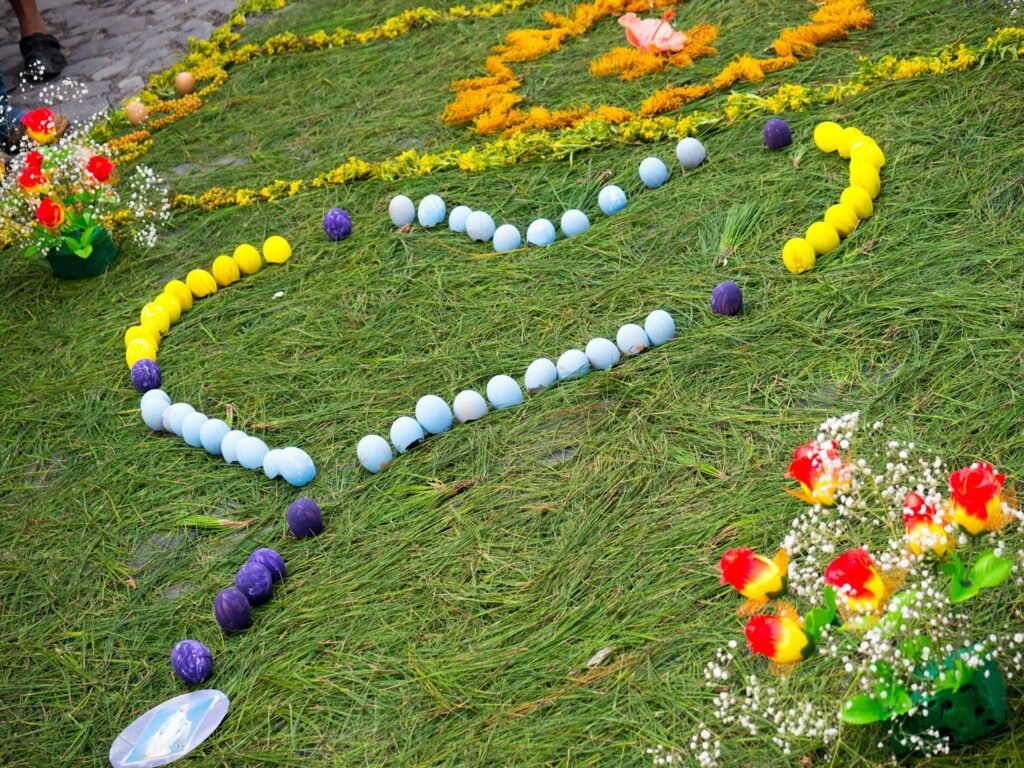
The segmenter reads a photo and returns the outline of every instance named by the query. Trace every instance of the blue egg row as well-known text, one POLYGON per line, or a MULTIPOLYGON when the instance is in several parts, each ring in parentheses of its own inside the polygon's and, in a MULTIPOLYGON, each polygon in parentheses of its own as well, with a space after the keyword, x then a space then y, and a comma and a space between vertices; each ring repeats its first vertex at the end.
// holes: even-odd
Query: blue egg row
POLYGON ((197 448, 201 447, 211 454, 221 456, 229 463, 237 462, 246 469, 255 470, 262 469, 269 478, 281 477, 293 486, 300 487, 309 483, 316 475, 315 465, 307 453, 296 447, 271 449, 260 439, 232 429, 227 423, 219 419, 210 419, 186 403, 171 403, 169 396, 162 389, 151 389, 143 395, 140 405, 141 415, 145 424, 155 431, 165 431, 183 438, 188 445, 197 448))
MULTIPOLYGON (((390 442, 380 435, 366 435, 357 444, 357 456, 361 465, 371 473, 378 473, 394 459, 392 445, 399 455, 405 453, 433 434, 440 434, 450 429, 454 422, 467 423, 480 419, 488 413, 490 407, 500 410, 520 404, 524 398, 523 390, 514 378, 504 375, 491 377, 486 386, 486 398, 474 390, 463 390, 457 394, 450 407, 446 401, 437 395, 426 395, 420 398, 415 407, 415 417, 401 416, 392 423, 389 434, 390 442)), ((663 310, 655 310, 648 315, 643 326, 628 323, 618 330, 615 342, 604 338, 591 339, 584 350, 569 349, 554 362, 544 357, 533 361, 525 371, 524 384, 528 393, 537 394, 559 382, 578 378, 594 370, 608 370, 625 357, 636 355, 653 346, 663 344, 675 335, 675 323, 671 315, 663 310)))
MULTIPOLYGON (((685 137, 677 144, 675 152, 677 160, 685 170, 692 170, 700 166, 707 159, 707 151, 703 144, 694 137, 685 137)), ((668 167, 661 159, 652 156, 645 159, 641 162, 638 170, 640 178, 644 185, 652 189, 660 187, 668 181, 670 174, 668 167)))

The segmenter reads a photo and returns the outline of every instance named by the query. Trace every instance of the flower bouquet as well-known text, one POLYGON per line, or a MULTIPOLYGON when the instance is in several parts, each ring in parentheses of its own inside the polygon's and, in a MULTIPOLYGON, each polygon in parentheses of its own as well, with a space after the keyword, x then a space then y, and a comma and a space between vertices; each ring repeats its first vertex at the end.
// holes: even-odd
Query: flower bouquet
POLYGON ((0 247, 19 245, 26 256, 45 255, 57 277, 77 278, 101 274, 117 258, 118 250, 112 237, 131 236, 139 245, 152 246, 156 238, 156 223, 167 221, 169 208, 167 193, 149 168, 140 165, 128 179, 121 178, 115 165, 105 154, 102 147, 76 134, 60 135, 57 119, 49 109, 40 108, 22 117, 26 130, 26 151, 14 160, 0 188, 0 247))
MULTIPOLYGON (((1009 540, 1022 517, 1005 477, 983 460, 948 473, 941 458, 919 456, 913 443, 881 440, 877 423, 863 446, 857 445, 858 413, 822 423, 818 437, 795 451, 787 476, 798 484, 789 493, 807 504, 773 557, 740 546, 723 553, 719 565, 722 584, 733 587, 747 601, 739 608, 748 654, 733 640, 706 667, 707 684, 714 690, 714 718, 703 724, 689 746, 700 765, 717 765, 723 734, 758 734, 766 730, 781 751, 838 746, 843 729, 881 723, 890 748, 897 753, 939 753, 986 736, 1006 722, 1006 680, 1024 666, 1024 645, 1019 604, 1009 600, 1003 587, 1019 569, 1010 556, 1009 540)), ((655 762, 675 762, 676 752, 655 751, 655 762)))

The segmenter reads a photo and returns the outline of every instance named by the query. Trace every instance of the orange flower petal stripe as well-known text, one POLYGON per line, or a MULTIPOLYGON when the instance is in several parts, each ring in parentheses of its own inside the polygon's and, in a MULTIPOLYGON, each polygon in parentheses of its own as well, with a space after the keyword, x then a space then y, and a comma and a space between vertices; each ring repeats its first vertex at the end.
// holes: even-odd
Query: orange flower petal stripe
POLYGON ((696 59, 711 55, 717 52, 710 44, 717 38, 718 32, 717 28, 709 24, 699 24, 685 31, 686 39, 686 47, 683 51, 670 55, 641 51, 635 48, 619 47, 596 58, 590 65, 590 73, 595 76, 604 76, 617 75, 623 80, 631 80, 646 75, 660 72, 668 66, 677 67, 690 66, 696 59))

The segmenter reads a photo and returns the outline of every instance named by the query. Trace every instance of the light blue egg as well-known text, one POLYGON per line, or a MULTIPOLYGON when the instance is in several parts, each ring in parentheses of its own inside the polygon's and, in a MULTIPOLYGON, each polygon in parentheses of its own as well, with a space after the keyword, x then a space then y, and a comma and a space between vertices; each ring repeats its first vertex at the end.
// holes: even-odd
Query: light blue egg
POLYGON ((466 224, 466 233, 472 240, 484 242, 491 240, 495 232, 495 224, 491 216, 487 213, 483 211, 474 211, 467 217, 466 224))
POLYGON ((649 188, 658 188, 667 182, 669 178, 669 172, 664 162, 655 157, 649 157, 642 161, 639 167, 639 174, 642 182, 649 188))
POLYGON ((170 398, 165 391, 158 389, 151 389, 141 396, 140 407, 150 401, 158 399, 169 405, 171 404, 170 398))
POLYGON ((281 464, 284 457, 284 449, 270 449, 263 458, 262 467, 265 474, 269 479, 274 479, 281 475, 281 464))
POLYGON ((450 230, 454 232, 465 233, 466 229, 466 222, 469 216, 472 212, 472 209, 465 205, 461 205, 456 207, 450 212, 448 220, 450 230))
POLYGON ((523 393, 517 382, 508 375, 497 375, 490 379, 486 387, 487 397, 493 407, 498 410, 515 406, 523 401, 523 393))
POLYGON ((560 356, 556 365, 559 381, 576 379, 585 375, 590 372, 590 364, 586 355, 583 351, 576 349, 569 349, 560 356))
POLYGON ((246 437, 245 432, 238 430, 230 430, 224 437, 221 442, 221 455, 227 463, 234 463, 237 459, 237 447, 240 441, 246 437))
POLYGON ((574 237, 587 231, 590 227, 590 222, 586 215, 583 211, 576 209, 570 209, 563 214, 560 221, 560 225, 563 233, 566 237, 574 237))
POLYGON ((633 356, 641 353, 651 346, 650 340, 643 328, 636 324, 629 323, 621 327, 617 333, 616 340, 616 344, 624 356, 633 356))
POLYGON ((555 242, 556 238, 556 231, 552 222, 544 218, 533 221, 527 229, 527 244, 537 246, 547 246, 555 242))
POLYGON ((194 412, 195 409, 190 405, 186 403, 174 403, 165 410, 162 418, 164 430, 172 433, 180 437, 182 434, 182 428, 185 417, 194 412))
POLYGON ((645 320, 644 329, 653 346, 657 346, 664 343, 672 338, 675 334, 675 323, 670 314, 663 310, 656 310, 651 312, 645 320))
POLYGON ((495 232, 493 238, 493 244, 496 252, 505 252, 515 250, 521 246, 522 240, 520 232, 514 225, 508 224, 502 224, 495 232))
POLYGON ((598 337, 588 342, 585 351, 586 356, 592 368, 598 370, 607 370, 620 361, 620 352, 616 344, 606 338, 598 337))
POLYGON ((531 394, 536 394, 552 386, 558 379, 558 373, 555 364, 547 358, 540 358, 533 361, 528 367, 525 373, 524 382, 527 392, 531 394))
POLYGON ((424 430, 416 419, 406 416, 402 416, 395 420, 391 426, 390 433, 391 442, 399 454, 404 454, 425 438, 424 430))
POLYGON ((388 465, 393 459, 393 453, 391 447, 385 439, 378 435, 368 435, 359 440, 357 447, 357 456, 360 463, 366 470, 372 473, 378 473, 388 465))
POLYGON ((236 455, 239 463, 242 467, 252 470, 260 469, 264 458, 269 451, 269 449, 265 442, 258 438, 250 436, 246 436, 239 441, 236 447, 236 455))
POLYGON ((463 390, 456 395, 452 407, 455 419, 460 423, 468 423, 479 419, 486 415, 489 409, 486 400, 477 392, 473 390, 463 390))
POLYGON ((416 209, 411 199, 404 195, 397 195, 390 200, 388 212, 394 226, 401 227, 412 224, 416 216, 416 209))
POLYGON ((224 438, 231 430, 227 423, 219 419, 210 419, 203 424, 200 430, 200 440, 203 448, 212 455, 221 455, 221 445, 224 438))
POLYGON ((685 137, 677 144, 676 151, 676 156, 681 165, 687 170, 692 170, 698 167, 705 161, 707 154, 705 147, 700 141, 692 137, 685 137))
POLYGON ((432 227, 444 221, 446 213, 446 206, 444 200, 439 196, 434 193, 423 198, 418 205, 417 218, 420 225, 426 227, 432 227))
POLYGON ((601 210, 605 215, 611 215, 621 211, 627 206, 627 200, 625 192, 619 187, 615 185, 608 185, 600 190, 598 203, 601 210))
MULTIPOLYGON (((140 405, 141 417, 145 424, 151 429, 155 431, 164 431, 163 416, 166 410, 170 407, 169 403, 159 397, 151 398, 147 400, 144 396, 140 405)), ((152 389, 150 392, 157 391, 152 389)))
POLYGON ((418 400, 415 409, 415 418, 427 433, 438 434, 451 428, 453 421, 452 411, 443 399, 435 395, 425 395, 418 400))
POLYGON ((185 442, 192 447, 198 448, 202 446, 200 435, 201 427, 210 419, 204 414, 197 412, 193 412, 185 417, 182 423, 182 430, 181 435, 185 442))
POLYGON ((305 451, 296 447, 288 447, 283 450, 281 458, 277 463, 281 477, 293 487, 303 487, 313 480, 316 475, 315 464, 305 451))

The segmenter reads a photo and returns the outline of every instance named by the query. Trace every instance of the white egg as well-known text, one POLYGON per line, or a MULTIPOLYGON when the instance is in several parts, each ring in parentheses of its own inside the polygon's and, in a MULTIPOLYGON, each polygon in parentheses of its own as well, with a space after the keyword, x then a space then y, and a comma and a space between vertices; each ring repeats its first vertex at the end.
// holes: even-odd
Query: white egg
POLYGON ((651 344, 647 335, 643 328, 636 324, 629 323, 623 326, 618 330, 616 337, 616 344, 624 356, 633 356, 641 353, 647 349, 651 344))
POLYGON ((393 459, 393 453, 391 447, 385 439, 378 435, 367 435, 360 440, 357 446, 357 456, 360 463, 366 470, 372 473, 378 473, 388 465, 393 459))
POLYGON ((264 457, 263 462, 263 469, 266 475, 270 479, 274 479, 280 475, 280 462, 284 456, 284 449, 270 449, 264 457))
MULTIPOLYGON (((164 413, 171 405, 162 398, 154 397, 148 400, 144 397, 140 405, 141 417, 145 424, 151 429, 155 431, 164 431, 163 419, 164 413)), ((150 390, 149 394, 159 390, 150 390)))
POLYGON ((586 355, 583 351, 576 349, 569 349, 560 356, 556 364, 559 380, 570 380, 584 376, 590 371, 590 364, 586 355))
POLYGON ((466 223, 466 232, 471 240, 485 242, 491 240, 495 232, 495 224, 491 216, 487 213, 483 211, 475 211, 468 216, 466 223))
POLYGON ((639 165, 639 174, 642 181, 648 188, 658 188, 667 182, 669 178, 669 172, 667 166, 659 158, 653 157, 648 157, 639 165))
POLYGON ((391 441, 399 454, 403 454, 425 439, 424 430, 417 420, 408 416, 402 416, 394 421, 390 430, 391 441))
POLYGON ((651 312, 645 320, 644 329, 653 346, 657 346, 664 343, 672 338, 675 334, 675 323, 670 314, 663 310, 656 310, 651 312))
POLYGON ((574 237, 587 231, 590 227, 589 219, 583 211, 576 209, 570 209, 563 214, 560 221, 560 225, 563 233, 567 238, 574 237))
POLYGON ((530 394, 536 394, 552 386, 558 379, 558 373, 555 364, 547 358, 540 358, 533 361, 528 367, 525 373, 524 380, 525 387, 530 394))
POLYGON ((508 375, 496 375, 489 380, 486 389, 487 397, 493 407, 498 410, 508 408, 523 402, 523 393, 517 382, 508 375))
POLYGON ((238 441, 235 451, 237 459, 240 465, 246 469, 255 470, 261 468, 263 460, 269 450, 268 446, 261 439, 251 436, 247 436, 238 441))
POLYGON ((607 370, 620 361, 620 352, 616 344, 605 338, 599 337, 588 342, 585 351, 586 356, 592 368, 598 370, 607 370))
POLYGON ((420 202, 417 211, 417 218, 420 225, 426 227, 432 227, 444 221, 446 213, 446 206, 444 200, 439 196, 435 194, 425 196, 420 202))
POLYGON ((395 227, 402 227, 413 223, 416 217, 416 209, 411 199, 404 195, 397 195, 390 200, 389 207, 389 215, 395 227))
POLYGON ((427 433, 438 434, 451 428, 453 420, 452 412, 447 403, 441 398, 435 395, 425 395, 418 400, 415 409, 415 418, 427 433))
POLYGON ((450 230, 454 232, 465 233, 466 229, 466 222, 472 211, 468 206, 462 205, 456 207, 450 212, 448 220, 450 230))
POLYGON ((676 151, 676 156, 681 165, 687 170, 692 170, 696 168, 704 162, 707 156, 706 150, 703 144, 695 138, 691 137, 685 137, 677 144, 676 151))
POLYGON ((460 423, 468 423, 479 419, 486 415, 489 409, 485 398, 474 390, 465 390, 458 393, 453 402, 454 418, 460 423))
POLYGON ((180 437, 182 434, 182 428, 185 417, 194 412, 195 410, 192 406, 186 403, 174 403, 165 410, 162 419, 164 430, 172 433, 180 437))
POLYGON ((233 430, 223 437, 221 444, 221 455, 227 463, 234 463, 237 459, 236 449, 238 444, 246 435, 243 431, 237 430, 233 430))
POLYGON ((506 252, 514 250, 521 246, 522 240, 520 232, 514 225, 508 224, 503 224, 494 232, 493 241, 494 248, 496 252, 506 252))
POLYGON ((537 219, 530 224, 527 231, 527 244, 537 246, 547 246, 555 242, 556 238, 556 231, 552 222, 546 219, 537 219))

